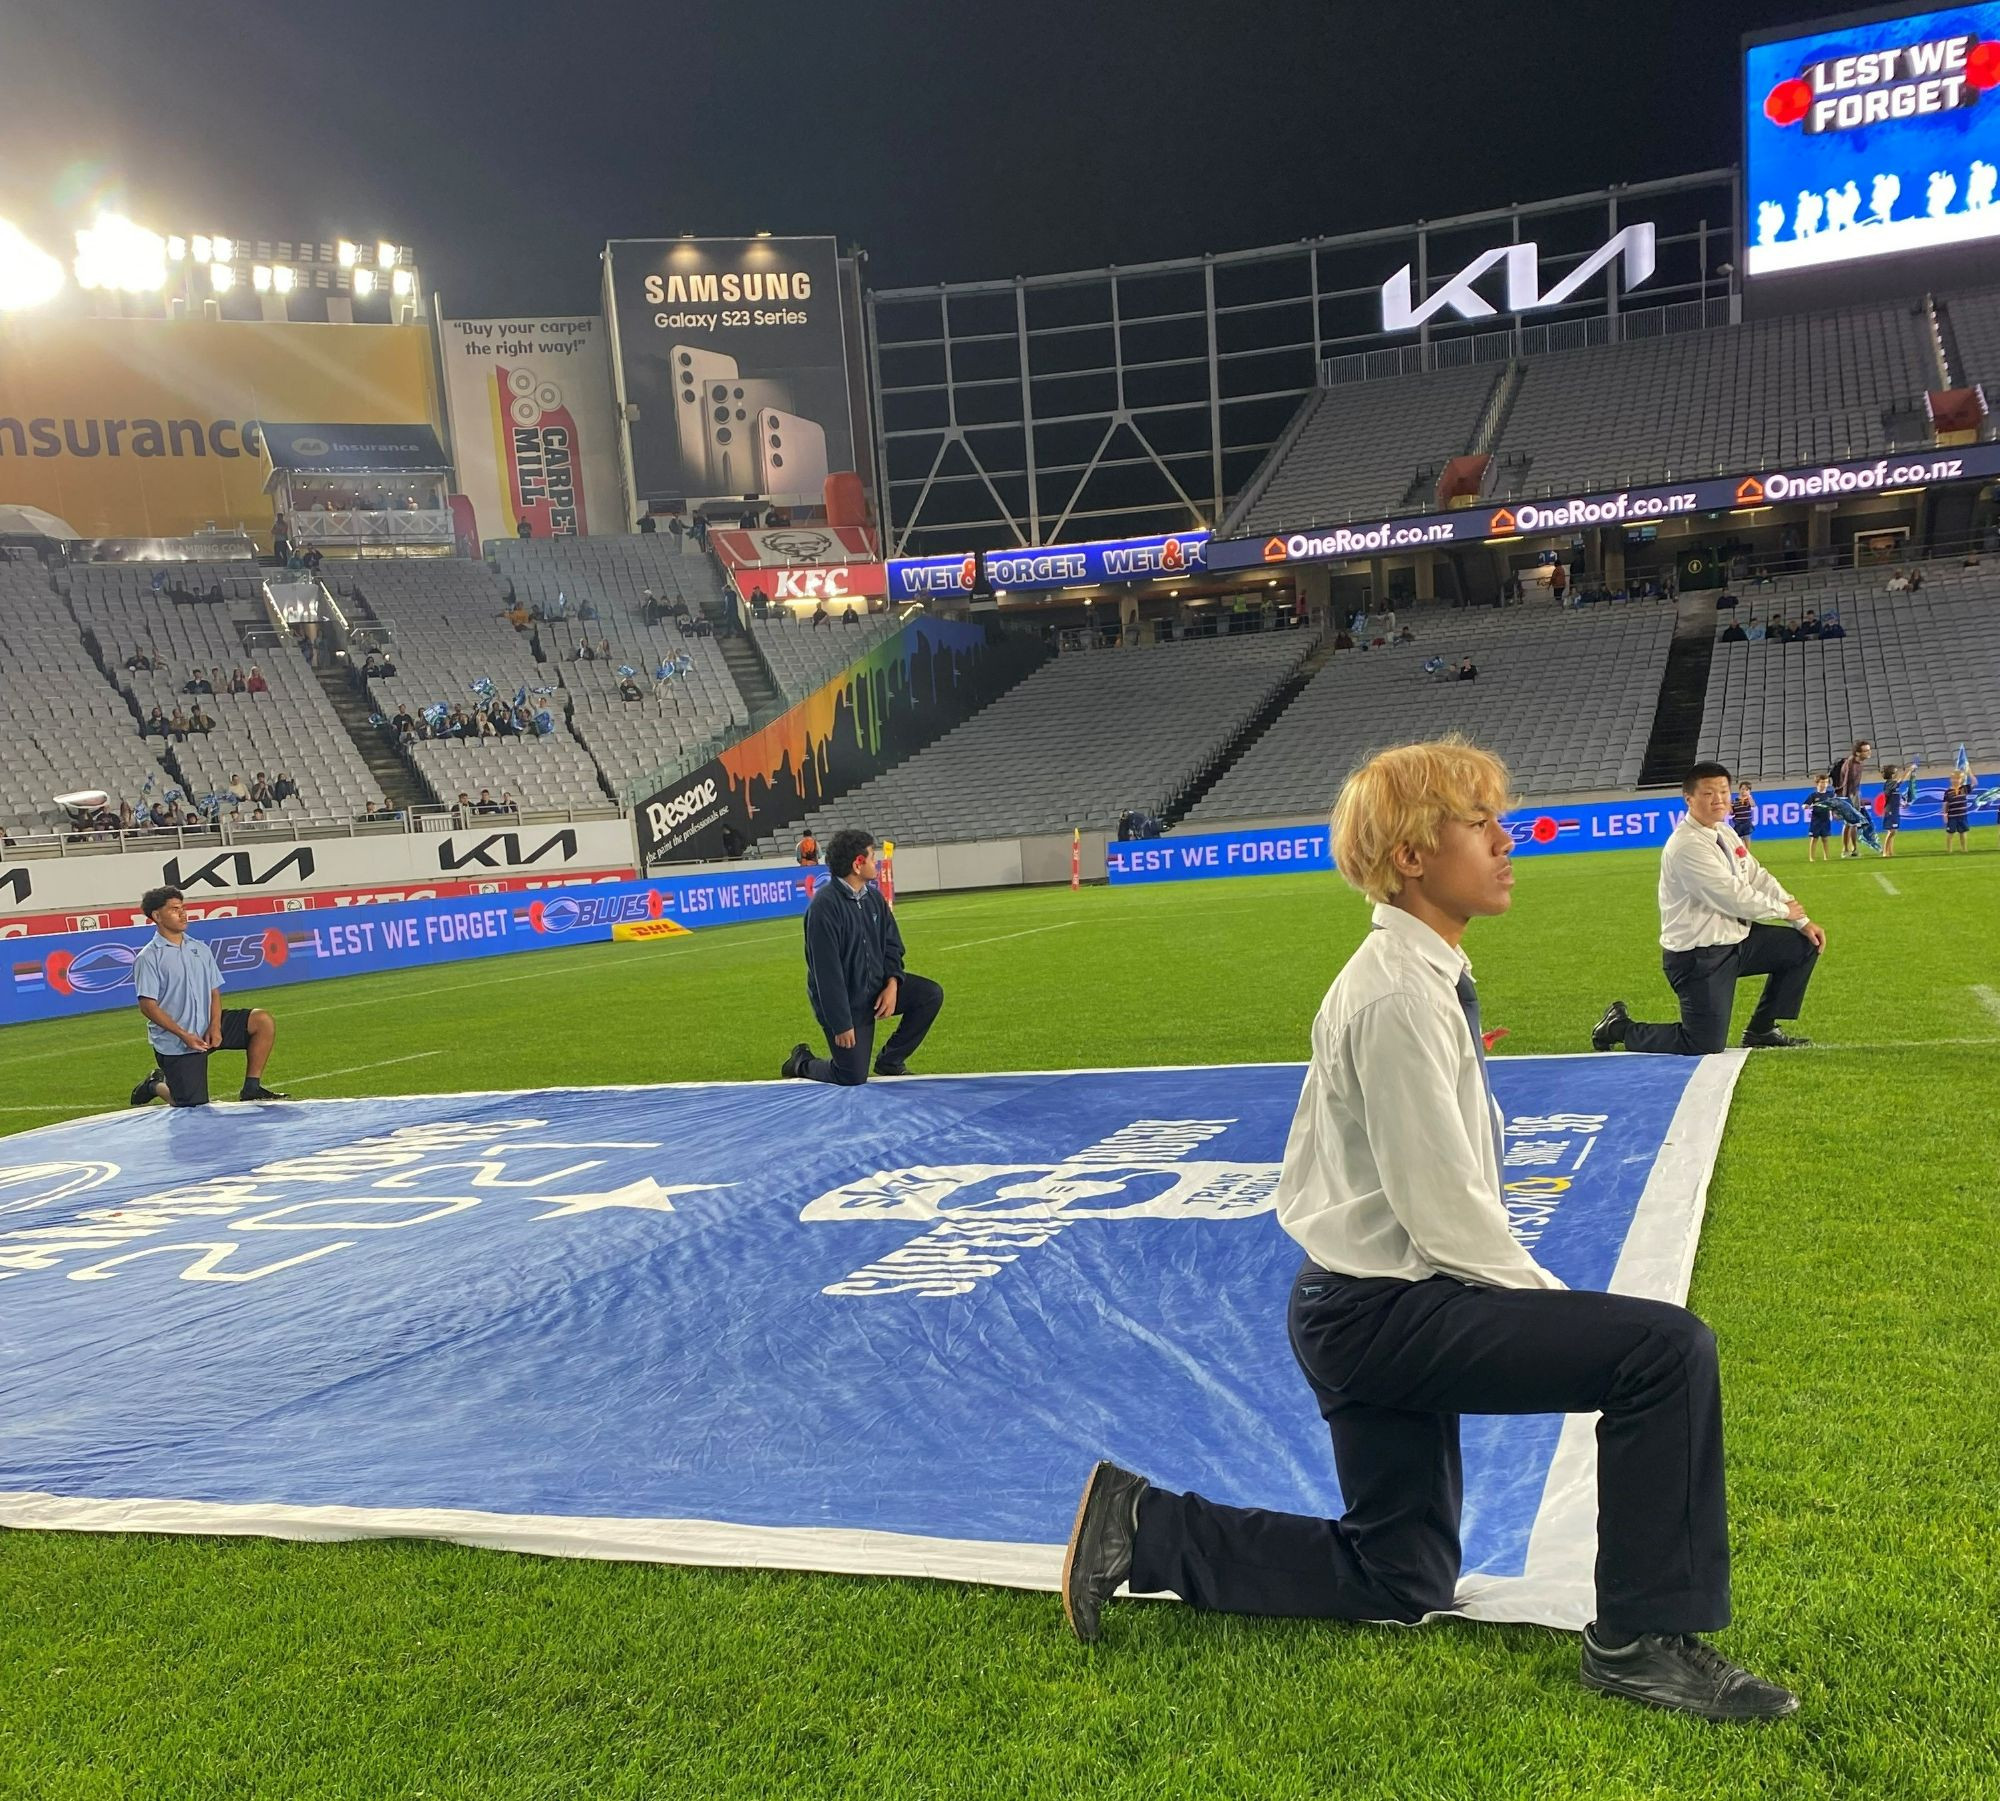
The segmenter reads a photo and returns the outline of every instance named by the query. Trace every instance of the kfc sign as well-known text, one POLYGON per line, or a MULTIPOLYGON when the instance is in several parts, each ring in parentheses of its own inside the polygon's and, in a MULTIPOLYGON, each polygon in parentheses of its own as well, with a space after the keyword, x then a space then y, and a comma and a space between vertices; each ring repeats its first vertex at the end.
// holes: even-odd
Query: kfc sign
POLYGON ((1475 284, 1496 266, 1506 270, 1506 312, 1520 313, 1557 306, 1569 301, 1594 274, 1623 258, 1623 287, 1629 290, 1648 280, 1655 271, 1655 227, 1650 222, 1627 226, 1581 262, 1551 288, 1542 290, 1538 246, 1532 242, 1503 246, 1482 254, 1417 305, 1414 298, 1412 269, 1407 265, 1382 284, 1382 325, 1385 332, 1417 328, 1447 308, 1464 319, 1492 317, 1500 310, 1475 290, 1475 284))
POLYGON ((882 597, 888 594, 887 566, 878 563, 843 563, 817 566, 764 568, 744 572, 740 577, 745 598, 760 590, 771 602, 796 602, 842 601, 882 597))

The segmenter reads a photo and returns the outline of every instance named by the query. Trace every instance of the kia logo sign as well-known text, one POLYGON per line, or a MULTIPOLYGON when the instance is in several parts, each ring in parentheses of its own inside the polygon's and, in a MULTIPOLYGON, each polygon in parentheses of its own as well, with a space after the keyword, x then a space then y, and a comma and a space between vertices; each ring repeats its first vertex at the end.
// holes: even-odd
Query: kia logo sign
POLYGON ((184 870, 178 857, 168 860, 162 871, 164 884, 185 890, 193 888, 247 888, 267 886, 289 870, 296 870, 299 881, 309 881, 315 871, 315 859, 310 847, 301 846, 261 871, 256 869, 251 854, 246 851, 220 853, 206 862, 184 870))
POLYGON ((523 851, 521 834, 512 831, 489 834, 462 849, 449 838, 438 844, 439 868, 444 871, 453 871, 475 864, 489 868, 509 868, 535 864, 554 853, 557 861, 567 863, 577 856, 578 840, 574 829, 563 828, 531 850, 523 851))
POLYGON ((1492 269, 1503 266, 1506 272, 1506 310, 1515 314, 1564 304, 1596 273, 1623 259, 1623 287, 1630 290, 1648 280, 1655 271, 1655 227, 1649 222, 1627 226, 1579 263, 1549 290, 1541 290, 1538 246, 1532 242, 1500 247, 1483 253, 1418 304, 1414 298, 1413 270, 1407 265, 1381 285, 1382 327, 1386 332, 1417 328, 1447 308, 1465 320, 1495 316, 1498 309, 1475 290, 1475 284, 1492 269))

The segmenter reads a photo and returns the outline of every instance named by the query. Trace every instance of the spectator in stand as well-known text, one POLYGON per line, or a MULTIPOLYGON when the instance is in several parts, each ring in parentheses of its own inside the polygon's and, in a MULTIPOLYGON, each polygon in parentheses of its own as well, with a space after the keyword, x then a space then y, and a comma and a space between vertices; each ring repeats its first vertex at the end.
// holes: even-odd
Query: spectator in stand
POLYGON ((1768 633, 1769 641, 1783 643, 1793 641, 1793 630, 1781 616, 1771 621, 1768 633))
POLYGON ((188 723, 190 731, 205 736, 214 730, 216 722, 212 715, 207 714, 198 699, 191 712, 188 723))
POLYGON ((682 519, 678 513, 668 515, 668 530, 675 543, 676 549, 680 548, 685 529, 682 519))
POLYGON ((489 788, 481 788, 474 810, 477 814, 488 815, 501 811, 499 805, 493 799, 489 788))
POLYGON ((858 626, 860 622, 860 609, 851 605, 842 611, 841 622, 844 626, 858 626))
POLYGON ((381 677, 385 673, 378 653, 372 646, 366 653, 360 672, 360 679, 364 681, 381 677))
POLYGON ((1463 659, 1458 667, 1456 679, 1463 682, 1475 680, 1477 676, 1477 669, 1472 659, 1468 656, 1463 659))
POLYGON ((817 628, 827 623, 830 617, 829 611, 823 599, 816 606, 814 612, 810 615, 809 623, 811 627, 817 628))
POLYGON ((650 587, 643 589, 642 620, 650 628, 663 616, 665 610, 660 600, 650 587))
POLYGON ((363 812, 358 818, 364 823, 374 822, 385 816, 378 808, 375 800, 371 799, 366 802, 363 812))
POLYGON ((1719 642, 1747 642, 1747 634, 1742 624, 1732 619, 1719 636, 1719 642))
POLYGON ((1908 586, 1908 591, 1913 594, 1922 590, 1924 577, 1921 568, 1911 570, 1908 586))
POLYGON ((166 734, 170 734, 176 742, 185 742, 189 729, 189 722, 183 710, 177 706, 173 711, 167 723, 166 734))
POLYGON ((1796 636, 1801 641, 1817 641, 1821 635, 1821 627, 1816 611, 1809 608, 1804 615, 1796 636))
POLYGON ((124 666, 128 672, 151 672, 154 666, 152 658, 147 650, 141 649, 134 652, 125 662, 124 666))
POLYGON ((246 681, 246 693, 253 695, 268 693, 268 685, 258 666, 254 664, 250 667, 246 681))
POLYGON ((227 786, 227 792, 240 803, 250 800, 250 788, 242 775, 239 773, 232 777, 227 786))
POLYGON ((1562 605, 1568 584, 1568 570, 1559 560, 1551 566, 1549 585, 1552 598, 1558 606, 1562 605))
POLYGON ((1821 622, 1819 636, 1824 639, 1842 639, 1847 635, 1843 626, 1836 615, 1830 614, 1821 622))
POLYGON ((180 691, 186 695, 212 694, 214 690, 198 666, 180 691))
POLYGON ((519 810, 518 803, 509 791, 503 791, 497 810, 504 814, 518 814, 519 810))
POLYGON ((272 537, 273 561, 282 566, 289 561, 291 546, 286 519, 281 513, 274 521, 272 537))
POLYGON ((208 676, 209 685, 206 692, 217 695, 229 692, 228 688, 222 673, 220 666, 212 666, 208 676))
POLYGON ((132 804, 128 801, 121 801, 118 816, 118 827, 121 832, 131 832, 135 827, 135 816, 132 804))
POLYGON ((502 612, 502 617, 519 632, 525 630, 531 622, 531 615, 527 607, 516 596, 502 612))
POLYGON ((265 772, 259 771, 251 784, 250 799, 257 805, 261 807, 275 804, 273 791, 269 780, 265 772))
POLYGON ((523 517, 517 524, 517 537, 523 541, 534 538, 534 530, 532 521, 523 517))
POLYGON ((1908 576, 1904 572, 1899 571, 1890 577, 1886 585, 1886 591, 1893 595, 1909 593, 1910 584, 1908 576))
POLYGON ((413 733, 415 722, 406 705, 402 705, 391 721, 391 727, 399 738, 413 733))
POLYGON ((642 516, 638 524, 638 532, 643 535, 655 535, 657 531, 657 522, 650 508, 642 516))
POLYGON ((463 824, 469 820, 474 810, 468 791, 460 790, 457 794, 453 810, 459 824, 463 824))
POLYGON ((814 865, 819 862, 820 852, 816 839, 809 828, 803 833, 796 846, 797 862, 801 865, 814 865))
POLYGON ((279 771, 272 789, 274 801, 281 804, 297 796, 298 790, 295 783, 285 771, 279 771))
POLYGON ((598 660, 609 662, 612 658, 611 648, 607 639, 601 639, 598 644, 596 653, 598 660))
POLYGON ((243 694, 247 692, 247 683, 241 666, 235 666, 230 674, 228 691, 233 694, 243 694))
POLYGON ((636 702, 642 699, 642 692, 636 680, 630 676, 625 676, 620 679, 618 693, 624 702, 636 702))
POLYGON ((149 823, 156 829, 171 828, 175 822, 173 808, 163 799, 153 803, 149 811, 149 823))
POLYGON ((169 734, 169 722, 161 707, 155 704, 142 725, 142 736, 158 735, 164 738, 169 734))

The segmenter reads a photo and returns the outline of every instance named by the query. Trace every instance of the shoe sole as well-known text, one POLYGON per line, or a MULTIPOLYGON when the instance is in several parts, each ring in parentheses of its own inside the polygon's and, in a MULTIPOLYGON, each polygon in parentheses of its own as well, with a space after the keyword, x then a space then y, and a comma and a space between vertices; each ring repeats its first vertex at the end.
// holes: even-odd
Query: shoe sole
POLYGON ((1770 1723, 1795 1715, 1799 1708, 1798 1696, 1791 1696, 1789 1705, 1774 1713, 1742 1714, 1714 1711, 1664 1701, 1623 1687, 1585 1672, 1580 1674, 1580 1682, 1588 1689, 1661 1711, 1697 1718, 1716 1724, 1757 1724, 1770 1723))
POLYGON ((1084 1643, 1094 1642, 1099 1634, 1085 1631, 1078 1621, 1073 1604, 1072 1572, 1085 1518, 1101 1477, 1110 1466, 1103 1460, 1094 1464, 1083 1488, 1065 1552, 1061 1574, 1063 1608, 1066 1620, 1075 1636, 1084 1643))

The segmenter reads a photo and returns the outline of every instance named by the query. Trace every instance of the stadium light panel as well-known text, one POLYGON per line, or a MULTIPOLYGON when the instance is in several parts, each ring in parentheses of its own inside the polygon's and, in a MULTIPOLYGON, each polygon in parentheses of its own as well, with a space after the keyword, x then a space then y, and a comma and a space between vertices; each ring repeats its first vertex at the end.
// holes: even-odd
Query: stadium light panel
POLYGON ((232 240, 216 235, 212 240, 212 249, 215 260, 225 262, 233 261, 236 246, 232 240))
POLYGON ((118 214, 102 214, 93 226, 76 231, 76 274, 80 285, 87 289, 111 289, 137 293, 162 291, 168 284, 167 240, 118 214))
POLYGON ((269 265, 257 264, 252 268, 252 286, 259 293, 269 292, 273 284, 273 273, 269 265))
POLYGON ((415 283, 413 271, 398 267, 392 274, 392 292, 399 297, 409 296, 414 290, 415 283))
POLYGON ((386 270, 395 268, 398 258, 397 247, 387 242, 379 242, 377 246, 377 263, 379 268, 386 270))
POLYGON ((277 293, 286 294, 294 290, 296 283, 296 273, 290 266, 280 265, 273 270, 273 287, 277 293))
POLYGON ((375 291, 377 283, 375 271, 365 267, 357 267, 354 272, 352 280, 352 292, 357 297, 367 297, 375 291))
POLYGON ((15 225, 0 219, 0 311, 18 311, 42 305, 57 296, 65 280, 61 262, 32 243, 15 225))
POLYGON ((195 234, 191 240, 192 260, 199 265, 211 264, 213 254, 212 240, 205 234, 195 234))
POLYGON ((228 292, 233 288, 235 281, 235 273, 232 267, 225 263, 209 263, 209 279, 213 291, 219 294, 228 292))
POLYGON ((352 270, 356 265, 359 253, 357 244, 344 239, 337 241, 336 258, 339 267, 352 270))

